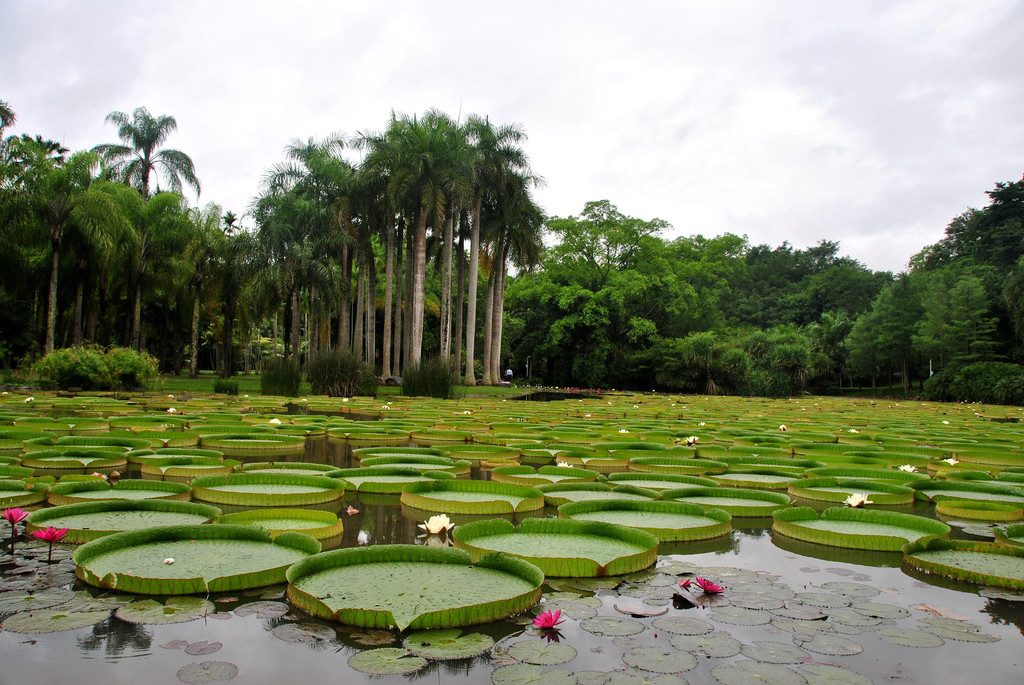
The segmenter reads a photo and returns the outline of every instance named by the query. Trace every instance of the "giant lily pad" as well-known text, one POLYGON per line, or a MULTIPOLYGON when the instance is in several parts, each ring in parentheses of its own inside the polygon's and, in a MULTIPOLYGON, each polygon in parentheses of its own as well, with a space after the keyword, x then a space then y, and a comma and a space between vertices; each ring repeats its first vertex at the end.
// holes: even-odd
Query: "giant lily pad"
POLYGON ((773 530, 779 534, 812 543, 857 549, 880 551, 897 551, 905 544, 925 537, 948 536, 950 529, 946 524, 919 516, 879 510, 831 507, 825 510, 820 517, 811 507, 796 507, 779 511, 774 514, 773 530))
POLYGON ((704 507, 715 507, 723 510, 735 517, 753 517, 770 516, 774 511, 789 505, 790 499, 787 494, 757 489, 748 489, 727 487, 709 488, 693 486, 664 492, 661 497, 665 500, 691 502, 704 507))
POLYGON ((456 514, 496 514, 532 511, 542 509, 544 505, 544 494, 535 488, 487 481, 446 480, 442 481, 422 481, 409 484, 402 489, 401 504, 420 510, 456 514))
POLYGON ((442 480, 455 478, 453 474, 441 471, 425 471, 412 467, 378 466, 338 470, 331 476, 341 479, 350 484, 352 489, 362 493, 395 494, 400 493, 405 485, 415 482, 427 480, 442 480))
POLYGON ((301 454, 305 448, 305 437, 301 436, 284 435, 278 432, 260 431, 254 431, 246 433, 206 434, 200 438, 200 447, 221 451, 224 455, 237 457, 252 456, 281 456, 291 454, 301 454))
POLYGON ((46 633, 77 629, 95 624, 105 620, 110 617, 110 610, 94 611, 77 611, 59 608, 43 609, 22 612, 9 617, 3 620, 2 627, 4 631, 19 633, 46 633))
POLYGON ((911 504, 914 500, 916 491, 909 487, 880 480, 858 479, 841 479, 833 477, 818 477, 792 481, 788 487, 789 494, 796 497, 818 501, 841 503, 854 493, 865 494, 874 504, 883 505, 911 504))
POLYGON ((501 482, 527 486, 536 486, 554 483, 568 483, 591 482, 596 481, 599 473, 582 468, 551 466, 542 466, 536 470, 530 466, 516 465, 502 466, 493 469, 491 480, 495 482, 501 482))
POLYGON ((474 657, 489 651, 494 644, 493 638, 480 633, 462 634, 462 630, 455 628, 451 629, 422 631, 411 632, 404 640, 402 645, 414 655, 435 660, 449 660, 469 658, 474 657))
POLYGON ((527 519, 516 528, 505 519, 493 519, 467 524, 456 528, 453 535, 457 547, 468 550, 474 561, 490 551, 504 552, 524 559, 538 566, 548 576, 575 577, 587 577, 624 574, 647 568, 657 561, 658 537, 643 531, 595 521, 576 521, 565 519, 527 519))
POLYGON ((343 532, 343 524, 334 512, 305 509, 289 508, 270 508, 226 514, 218 518, 216 523, 221 524, 250 525, 265 529, 274 537, 284 532, 290 531, 299 532, 321 541, 340 536, 343 532))
POLYGON ((31 484, 21 480, 9 479, 0 479, 0 508, 21 507, 39 503, 46 499, 50 487, 42 483, 35 483, 31 484))
POLYGON ((345 481, 325 477, 264 473, 237 473, 225 476, 211 476, 194 479, 192 486, 194 499, 213 503, 246 506, 298 506, 318 504, 335 501, 341 498, 347 485, 345 481))
POLYGON ((49 527, 69 529, 63 542, 78 543, 87 542, 113 533, 159 526, 186 525, 196 525, 208 522, 221 513, 216 507, 195 503, 170 500, 102 500, 93 502, 82 502, 39 510, 30 514, 26 521, 28 532, 49 527))
POLYGON ((496 620, 526 610, 538 601, 544 577, 542 571, 528 562, 501 554, 488 554, 473 565, 467 552, 461 550, 410 545, 385 545, 342 549, 316 555, 293 565, 287 572, 289 600, 312 615, 362 627, 431 629, 457 627, 496 620))
POLYGON ((285 569, 293 563, 320 550, 320 543, 307 536, 291 532, 282 534, 272 540, 270 534, 256 527, 223 525, 159 527, 113 534, 83 545, 75 553, 76 575, 90 585, 146 594, 187 594, 201 592, 231 591, 283 582, 285 569))
POLYGON ((997 545, 993 543, 935 539, 918 542, 904 547, 904 561, 908 566, 928 573, 976 583, 1024 591, 1024 549, 1016 546, 997 545))
POLYGON ((170 597, 164 604, 152 599, 135 601, 117 608, 116 615, 122 620, 132 623, 152 625, 162 625, 187 622, 201 618, 215 612, 215 605, 207 599, 196 597, 170 597))
POLYGON ((126 479, 111 485, 104 481, 83 481, 58 483, 50 488, 47 499, 50 504, 58 506, 80 502, 113 499, 140 500, 149 499, 163 499, 187 501, 191 499, 191 489, 188 485, 180 483, 126 479))
POLYGON ((594 483, 586 482, 584 483, 554 483, 536 486, 544 493, 546 504, 556 507, 569 502, 609 499, 644 500, 658 499, 659 495, 656 491, 625 485, 610 486, 609 484, 596 482, 594 483))
POLYGON ((705 510, 698 505, 686 502, 601 500, 569 503, 559 507, 559 516, 579 520, 598 521, 636 528, 653 534, 663 541, 688 541, 708 539, 728 534, 731 529, 731 516, 720 509, 705 510))

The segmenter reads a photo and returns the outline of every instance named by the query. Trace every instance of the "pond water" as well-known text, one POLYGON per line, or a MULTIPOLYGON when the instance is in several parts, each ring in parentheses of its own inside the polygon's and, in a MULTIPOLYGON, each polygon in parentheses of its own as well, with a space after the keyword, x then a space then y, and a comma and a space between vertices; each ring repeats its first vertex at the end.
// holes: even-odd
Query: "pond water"
MULTIPOLYGON (((216 612, 196 620, 168 625, 129 623, 114 616, 90 627, 51 633, 0 632, 0 685, 71 682, 84 684, 214 682, 260 683, 367 682, 481 683, 496 682, 599 683, 748 682, 1019 683, 1024 649, 1024 601, 1012 593, 986 592, 975 586, 903 572, 899 553, 865 553, 806 544, 771 534, 770 519, 734 519, 734 531, 714 541, 663 545, 657 568, 605 582, 551 580, 545 587, 545 605, 563 609, 568 616, 556 644, 525 628, 533 614, 466 629, 492 636, 498 643, 489 653, 468 659, 432 662, 410 675, 370 676, 348 666, 351 656, 376 646, 400 646, 396 634, 353 628, 316 620, 287 605, 283 585, 230 595, 210 596, 216 612), (677 590, 677 582, 688 573, 706 576, 727 586, 721 598, 677 590), (659 674, 678 667, 688 669, 676 676, 659 674), (546 665, 514 666, 525 658, 546 665), (688 652, 695 663, 672 660, 688 652)), ((372 504, 350 494, 337 508, 346 525, 341 546, 417 542, 416 521, 394 504, 372 504), (345 515, 348 505, 359 513, 345 515)), ((46 575, 45 584, 102 595, 71 578, 70 546, 56 552, 54 565, 14 563, 5 547, 0 556, 0 589, 20 588, 46 575)), ((305 456, 286 458, 351 467, 349 447, 320 440, 309 445, 305 456)), ((895 508, 930 516, 930 505, 895 508)), ((954 537, 971 537, 955 526, 954 537)), ((34 547, 22 541, 18 550, 34 547)))

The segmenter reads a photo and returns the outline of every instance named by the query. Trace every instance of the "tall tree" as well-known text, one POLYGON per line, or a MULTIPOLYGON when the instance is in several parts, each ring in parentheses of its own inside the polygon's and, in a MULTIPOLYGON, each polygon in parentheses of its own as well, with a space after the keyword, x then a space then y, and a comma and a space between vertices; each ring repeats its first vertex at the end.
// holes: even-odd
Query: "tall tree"
POLYGON ((150 197, 150 179, 154 172, 166 179, 172 192, 182 194, 183 182, 200 194, 200 185, 191 158, 179 150, 161 147, 171 133, 177 129, 176 119, 168 115, 152 116, 145 107, 138 107, 132 114, 131 120, 125 112, 115 111, 107 115, 106 121, 117 126, 121 143, 108 143, 95 146, 93 150, 102 156, 112 177, 139 189, 146 200, 150 197))

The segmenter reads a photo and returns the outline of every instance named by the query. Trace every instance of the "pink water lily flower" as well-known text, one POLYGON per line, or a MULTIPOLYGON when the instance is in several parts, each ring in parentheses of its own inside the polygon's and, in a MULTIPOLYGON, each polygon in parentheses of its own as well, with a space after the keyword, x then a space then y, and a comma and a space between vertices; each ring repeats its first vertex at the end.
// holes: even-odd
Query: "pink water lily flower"
POLYGON ((44 529, 37 530, 32 532, 33 536, 49 543, 48 563, 52 562, 52 555, 53 543, 63 538, 68 532, 68 528, 57 529, 53 527, 48 527, 44 529))
POLYGON ((691 578, 684 578, 678 582, 681 589, 688 589, 691 584, 691 578))
POLYGON ((695 582, 701 589, 704 593, 711 594, 718 594, 724 591, 723 587, 713 582, 697 576, 695 582))
POLYGON ((16 507, 14 508, 8 508, 3 510, 3 518, 7 520, 11 526, 11 552, 13 556, 17 534, 17 523, 23 520, 28 516, 28 512, 16 507))
POLYGON ((533 626, 543 629, 554 629, 561 623, 565 621, 561 616, 561 610, 552 611, 548 610, 543 612, 534 619, 533 626))

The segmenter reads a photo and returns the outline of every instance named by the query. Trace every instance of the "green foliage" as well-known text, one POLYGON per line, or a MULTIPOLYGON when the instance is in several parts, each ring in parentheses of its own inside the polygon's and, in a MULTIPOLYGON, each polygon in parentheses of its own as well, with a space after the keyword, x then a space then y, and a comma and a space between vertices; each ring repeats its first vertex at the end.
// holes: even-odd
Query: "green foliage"
POLYGON ((349 397, 357 395, 365 395, 376 396, 377 378, 372 368, 350 351, 334 350, 336 351, 322 352, 308 362, 306 373, 313 394, 335 397, 349 397))
POLYGON ((215 378, 213 385, 213 392, 218 394, 237 395, 239 394, 239 380, 232 378, 215 378))
POLYGON ((427 396, 440 399, 450 399, 456 395, 459 382, 458 371, 452 360, 439 357, 423 360, 420 364, 405 369, 403 374, 401 391, 403 396, 427 396))
POLYGON ((106 351, 96 345, 59 349, 42 358, 33 366, 32 375, 46 386, 63 389, 79 387, 84 390, 110 390, 134 388, 150 383, 157 375, 157 362, 151 355, 126 348, 113 347, 106 351))
POLYGON ((945 368, 927 380, 924 386, 926 398, 931 400, 981 402, 986 403, 1020 405, 1024 404, 1024 367, 1014 364, 1002 362, 981 362, 965 365, 952 365, 945 368))
POLYGON ((301 371, 298 361, 292 358, 277 358, 266 361, 260 380, 261 393, 265 395, 274 395, 290 397, 298 396, 302 378, 301 371))

